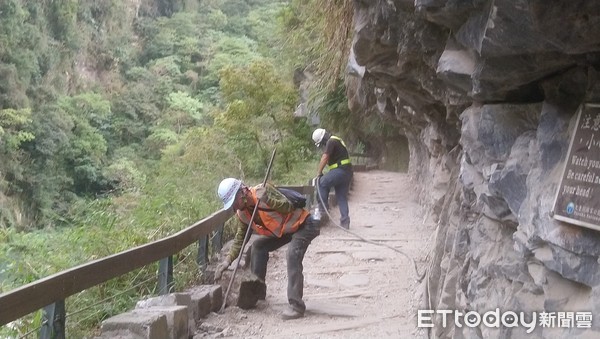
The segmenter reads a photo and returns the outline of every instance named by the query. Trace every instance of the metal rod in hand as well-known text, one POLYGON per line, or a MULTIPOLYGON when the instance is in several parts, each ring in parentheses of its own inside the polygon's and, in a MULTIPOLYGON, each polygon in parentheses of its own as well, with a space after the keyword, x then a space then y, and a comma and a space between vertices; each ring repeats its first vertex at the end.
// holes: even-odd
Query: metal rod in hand
MULTIPOLYGON (((222 313, 226 306, 228 296, 238 269, 240 261, 239 258, 243 255, 244 249, 246 244, 249 239, 251 231, 251 227, 253 222, 259 205, 259 201, 258 200, 255 206, 247 228, 245 236, 235 266, 227 289, 223 298, 223 302, 219 313, 222 313)), ((272 167, 273 162, 276 152, 276 147, 272 153, 272 154, 262 186, 265 187, 272 167)))

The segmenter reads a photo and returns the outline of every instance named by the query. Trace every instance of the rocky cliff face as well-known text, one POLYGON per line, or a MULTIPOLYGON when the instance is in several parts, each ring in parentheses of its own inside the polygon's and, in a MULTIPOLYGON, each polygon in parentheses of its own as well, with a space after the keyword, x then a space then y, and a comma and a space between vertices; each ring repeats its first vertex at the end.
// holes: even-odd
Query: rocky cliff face
MULTIPOLYGON (((550 214, 564 165, 579 104, 599 100, 600 38, 600 1, 583 0, 354 0, 355 10, 354 35, 347 86, 352 114, 379 114, 402 131, 409 141, 410 157, 409 173, 420 183, 420 201, 431 209, 439 224, 427 278, 430 308, 485 312, 497 308, 506 311, 540 312, 587 311, 600 318, 600 233, 554 220, 550 214)), ((524 327, 489 329, 484 326, 468 327, 442 326, 439 317, 431 333, 437 337, 474 338, 507 337, 518 338, 526 336, 524 327)), ((600 319, 593 318, 592 328, 559 328, 558 319, 554 329, 537 326, 532 337, 599 336, 600 319)))

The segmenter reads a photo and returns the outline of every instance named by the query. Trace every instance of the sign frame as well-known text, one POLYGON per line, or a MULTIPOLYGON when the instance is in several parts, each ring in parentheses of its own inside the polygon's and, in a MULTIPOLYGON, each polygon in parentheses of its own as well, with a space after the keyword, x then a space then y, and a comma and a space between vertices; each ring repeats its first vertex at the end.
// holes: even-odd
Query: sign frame
MULTIPOLYGON (((565 174, 574 155, 573 148, 574 142, 579 130, 580 122, 587 108, 591 108, 600 109, 600 103, 582 103, 578 109, 576 122, 572 133, 569 145, 558 185, 552 209, 550 213, 552 218, 556 220, 580 226, 598 231, 600 231, 600 220, 598 225, 590 222, 569 217, 556 213, 556 212, 560 210, 558 205, 559 201, 559 197, 564 189, 565 174)), ((600 199, 600 190, 598 192, 599 197, 600 199)), ((574 203, 572 208, 575 208, 574 203)), ((600 134, 599 130, 597 134, 600 134)), ((600 113, 598 113, 599 117, 600 113)))

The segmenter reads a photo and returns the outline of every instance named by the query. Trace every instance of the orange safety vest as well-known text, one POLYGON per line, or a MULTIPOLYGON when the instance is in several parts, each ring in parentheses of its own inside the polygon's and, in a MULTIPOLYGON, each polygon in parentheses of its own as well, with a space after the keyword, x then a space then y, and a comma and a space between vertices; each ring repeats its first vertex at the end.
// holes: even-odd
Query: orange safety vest
MULTIPOLYGON (((257 212, 258 217, 264 225, 264 227, 254 222, 252 224, 252 228, 260 235, 281 238, 282 234, 294 233, 305 220, 309 213, 307 210, 298 208, 289 213, 281 213, 274 210, 269 207, 266 202, 260 201, 257 212)), ((252 215, 248 210, 244 209, 245 210, 238 210, 237 213, 238 217, 243 223, 248 224, 252 215)), ((250 189, 253 202, 255 205, 258 201, 256 194, 256 187, 251 187, 250 189)))

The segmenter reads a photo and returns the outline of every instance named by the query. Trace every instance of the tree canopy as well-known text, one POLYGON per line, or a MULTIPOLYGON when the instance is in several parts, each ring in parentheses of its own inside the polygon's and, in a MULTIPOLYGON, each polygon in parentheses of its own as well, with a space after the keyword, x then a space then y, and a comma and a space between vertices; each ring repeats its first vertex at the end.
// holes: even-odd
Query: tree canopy
MULTIPOLYGON (((332 59, 326 55, 340 35, 324 36, 333 29, 328 16, 347 14, 349 1, 337 2, 260 0, 169 0, 127 1, 63 0, 45 1, 7 0, 0 3, 0 137, 0 292, 81 263, 176 232, 222 207, 215 193, 219 180, 232 175, 253 183, 262 180, 272 148, 279 150, 271 178, 280 184, 302 184, 314 170, 317 155, 310 139, 311 127, 307 118, 293 116, 302 97, 293 75, 306 70, 328 79, 313 88, 318 97, 316 110, 329 109, 332 117, 343 117, 343 92, 339 91, 342 52, 332 59)), ((88 304, 118 290, 140 285, 136 292, 147 293, 151 267, 78 297, 69 308, 88 304)), ((13 328, 0 330, 0 336, 26 333, 39 319, 24 319, 13 328)), ((83 327, 92 326, 116 310, 111 309, 85 316, 83 327)), ((180 271, 194 279, 196 270, 181 266, 180 271)), ((131 299, 113 308, 124 307, 131 299)))

